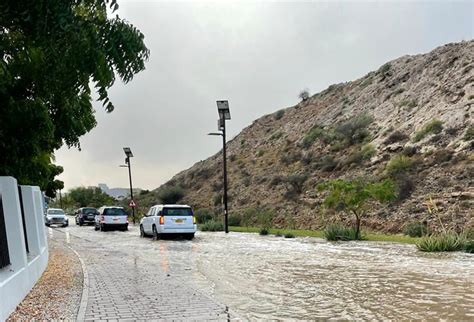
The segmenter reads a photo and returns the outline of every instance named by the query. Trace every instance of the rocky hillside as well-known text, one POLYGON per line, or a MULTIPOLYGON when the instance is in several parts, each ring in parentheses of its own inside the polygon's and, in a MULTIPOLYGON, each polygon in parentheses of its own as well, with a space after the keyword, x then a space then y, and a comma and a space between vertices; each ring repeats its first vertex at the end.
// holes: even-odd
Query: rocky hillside
MULTIPOLYGON (((397 186, 398 200, 388 205, 372 207, 371 217, 363 223, 369 228, 398 233, 409 220, 427 220, 430 225, 439 228, 440 223, 459 230, 474 225, 474 154, 474 129, 473 118, 474 96, 474 41, 444 45, 426 54, 400 57, 354 81, 332 85, 296 105, 262 117, 246 128, 228 144, 230 210, 231 216, 244 217, 252 213, 249 209, 266 209, 273 213, 273 226, 314 229, 320 228, 335 218, 321 206, 322 197, 316 188, 318 183, 337 178, 352 178, 361 177, 367 180, 393 179, 397 186), (436 214, 427 212, 427 203, 438 206, 436 214)), ((169 182, 139 200, 142 207, 157 202, 158 193, 176 186, 181 186, 185 194, 183 201, 194 206, 221 212, 222 173, 221 168, 222 157, 219 153, 178 174, 169 182)), ((243 218, 251 222, 255 218, 243 218)))

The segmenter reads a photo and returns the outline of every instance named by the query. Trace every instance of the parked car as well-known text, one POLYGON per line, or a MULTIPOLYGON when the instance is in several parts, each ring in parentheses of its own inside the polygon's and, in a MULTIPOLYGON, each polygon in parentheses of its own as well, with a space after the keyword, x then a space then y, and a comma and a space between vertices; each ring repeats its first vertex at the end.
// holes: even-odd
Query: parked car
POLYGON ((66 215, 63 209, 55 208, 50 208, 46 210, 45 221, 45 225, 49 227, 49 226, 54 225, 59 225, 63 227, 67 227, 69 223, 66 215))
POLYGON ((98 209, 98 214, 95 215, 95 230, 105 231, 109 229, 118 229, 124 231, 128 230, 128 216, 123 207, 111 206, 104 206, 98 209))
POLYGON ((95 222, 95 217, 98 213, 98 212, 96 208, 89 207, 85 207, 83 208, 79 208, 76 212, 75 219, 76 225, 83 226, 81 225, 88 224, 94 224, 95 222))
POLYGON ((140 221, 140 236, 143 237, 151 235, 155 239, 159 239, 162 235, 169 234, 178 234, 183 236, 188 239, 193 239, 196 231, 197 231, 196 219, 191 207, 187 205, 154 205, 140 221))

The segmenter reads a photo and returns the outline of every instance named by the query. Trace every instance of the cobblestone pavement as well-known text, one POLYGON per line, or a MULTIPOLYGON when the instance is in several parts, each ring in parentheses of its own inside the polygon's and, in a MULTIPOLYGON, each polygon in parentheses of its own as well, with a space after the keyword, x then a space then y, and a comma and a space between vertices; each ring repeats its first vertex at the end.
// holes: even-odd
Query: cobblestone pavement
MULTIPOLYGON (((78 252, 86 267, 88 280, 87 291, 88 291, 86 308, 84 314, 79 313, 78 319, 93 320, 204 320, 231 320, 231 314, 226 306, 218 303, 209 296, 199 291, 193 281, 192 270, 186 260, 180 261, 180 265, 173 265, 159 247, 151 254, 146 252, 150 245, 160 245, 148 239, 139 239, 137 230, 133 228, 128 232, 97 232, 91 227, 78 227, 72 226, 66 229, 54 229, 52 238, 62 240, 71 244, 72 248, 78 252)), ((181 241, 162 241, 187 244, 192 248, 192 241, 181 241)), ((188 256, 183 252, 182 257, 188 256)))

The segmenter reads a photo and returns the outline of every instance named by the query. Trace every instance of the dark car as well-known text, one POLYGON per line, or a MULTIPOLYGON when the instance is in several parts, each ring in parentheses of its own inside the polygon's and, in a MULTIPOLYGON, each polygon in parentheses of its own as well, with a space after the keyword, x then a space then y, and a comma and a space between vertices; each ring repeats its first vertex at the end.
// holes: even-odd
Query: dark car
POLYGON ((75 220, 77 225, 81 226, 85 224, 94 224, 96 215, 99 214, 96 208, 89 207, 85 207, 83 208, 79 208, 76 212, 75 220))

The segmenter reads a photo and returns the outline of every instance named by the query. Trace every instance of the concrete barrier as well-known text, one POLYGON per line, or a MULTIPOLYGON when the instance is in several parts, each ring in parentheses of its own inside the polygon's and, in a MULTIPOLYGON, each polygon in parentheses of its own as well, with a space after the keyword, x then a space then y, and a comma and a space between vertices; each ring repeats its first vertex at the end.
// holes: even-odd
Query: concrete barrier
POLYGON ((18 186, 15 177, 0 177, 0 253, 2 259, 0 266, 0 321, 7 319, 36 283, 46 268, 48 261, 48 248, 44 220, 44 198, 39 188, 34 186, 18 186), (2 239, 2 234, 7 237, 2 239))

